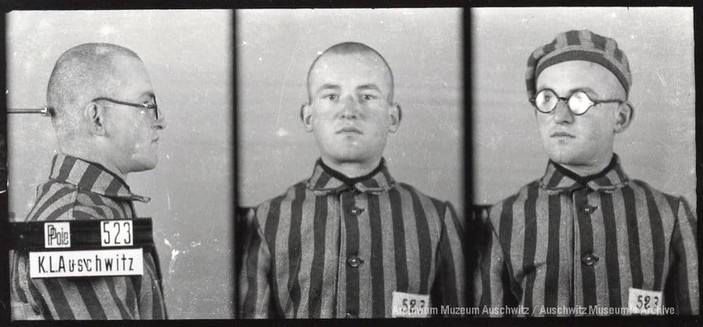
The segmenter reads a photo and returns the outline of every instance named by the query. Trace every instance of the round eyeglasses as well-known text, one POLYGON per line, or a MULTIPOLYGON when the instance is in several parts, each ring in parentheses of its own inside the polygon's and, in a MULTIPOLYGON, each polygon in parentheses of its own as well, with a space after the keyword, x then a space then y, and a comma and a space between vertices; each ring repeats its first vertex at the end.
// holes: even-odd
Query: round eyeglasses
POLYGON ((592 107, 602 103, 624 103, 627 102, 619 99, 593 100, 583 91, 576 91, 567 97, 569 98, 559 97, 552 89, 543 89, 536 94, 530 101, 536 108, 539 112, 547 114, 554 111, 559 101, 564 101, 571 112, 575 115, 583 115, 592 107))
POLYGON ((91 100, 91 102, 96 101, 106 101, 122 105, 134 107, 136 108, 153 110, 154 114, 152 117, 155 121, 159 119, 159 110, 154 97, 153 103, 133 103, 121 101, 106 97, 98 97, 91 100))

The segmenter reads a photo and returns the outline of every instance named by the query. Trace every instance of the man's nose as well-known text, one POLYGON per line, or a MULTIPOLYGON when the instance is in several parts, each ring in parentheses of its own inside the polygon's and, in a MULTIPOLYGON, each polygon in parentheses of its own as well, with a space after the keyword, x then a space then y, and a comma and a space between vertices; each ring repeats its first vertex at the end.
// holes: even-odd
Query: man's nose
POLYGON ((569 108, 567 102, 563 100, 559 100, 553 113, 554 115, 554 120, 558 123, 572 123, 574 119, 574 115, 569 108))
POLYGON ((358 118, 359 112, 359 105, 355 98, 351 94, 342 99, 342 109, 341 114, 343 118, 358 118))
POLYGON ((165 119, 165 118, 163 115, 161 111, 159 114, 159 118, 155 120, 152 124, 152 126, 153 128, 161 130, 166 128, 167 126, 165 119))

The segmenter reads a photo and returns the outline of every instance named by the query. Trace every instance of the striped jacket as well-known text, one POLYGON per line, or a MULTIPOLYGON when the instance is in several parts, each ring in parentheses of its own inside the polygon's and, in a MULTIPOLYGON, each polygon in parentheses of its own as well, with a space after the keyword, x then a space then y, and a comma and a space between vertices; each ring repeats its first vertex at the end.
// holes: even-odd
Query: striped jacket
POLYGON ((428 197, 407 184, 395 183, 383 162, 372 172, 364 177, 349 179, 327 167, 318 159, 311 178, 294 185, 284 194, 260 205, 240 228, 247 228, 239 282, 240 318, 261 318, 276 317, 297 318, 392 317, 393 291, 429 295, 431 306, 438 308, 437 312, 427 311, 428 314, 439 313, 440 305, 465 306, 465 285, 466 281, 463 251, 463 223, 457 217, 451 204, 428 197))
MULTIPOLYGON (((11 298, 13 319, 166 319, 166 313, 161 284, 161 277, 156 250, 144 251, 144 275, 125 277, 97 277, 33 279, 29 278, 28 253, 20 250, 11 255, 11 298)), ((27 217, 27 221, 84 220, 96 219, 131 219, 136 217, 132 200, 143 198, 132 194, 123 180, 99 165, 69 156, 59 154, 54 156, 49 181, 38 187, 35 205, 27 217)))
POLYGON ((475 276, 476 300, 480 308, 493 307, 492 311, 481 311, 496 316, 505 313, 495 309, 518 306, 517 315, 549 316, 554 315, 591 315, 628 314, 630 293, 637 294, 633 289, 659 291, 661 304, 679 314, 698 314, 699 308, 698 257, 696 243, 696 220, 684 199, 661 193, 642 181, 628 179, 620 166, 618 158, 615 154, 610 165, 601 173, 585 179, 550 161, 543 177, 525 186, 516 194, 493 206, 484 225, 479 268, 475 276))

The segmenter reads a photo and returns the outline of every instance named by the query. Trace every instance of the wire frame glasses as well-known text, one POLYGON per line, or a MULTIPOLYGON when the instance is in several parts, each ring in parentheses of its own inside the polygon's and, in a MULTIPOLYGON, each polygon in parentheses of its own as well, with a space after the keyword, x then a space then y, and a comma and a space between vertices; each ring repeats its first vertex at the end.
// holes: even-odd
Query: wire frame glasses
POLYGON ((559 101, 564 101, 571 112, 575 115, 584 115, 590 108, 602 103, 624 103, 627 102, 619 99, 593 100, 583 91, 575 91, 567 97, 559 97, 552 89, 543 89, 536 94, 530 101, 536 108, 539 112, 547 114, 553 112, 556 108, 559 101))
POLYGON ((153 110, 155 120, 159 120, 159 111, 158 106, 154 97, 154 103, 134 103, 117 100, 111 98, 105 97, 97 97, 90 101, 106 101, 118 104, 142 109, 153 110))

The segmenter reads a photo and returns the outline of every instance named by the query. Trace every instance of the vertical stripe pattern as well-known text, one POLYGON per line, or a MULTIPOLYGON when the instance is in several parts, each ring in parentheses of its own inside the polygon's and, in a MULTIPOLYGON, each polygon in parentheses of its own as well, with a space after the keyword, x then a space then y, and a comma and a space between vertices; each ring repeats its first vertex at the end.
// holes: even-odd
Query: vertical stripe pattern
MULTIPOLYGON (((474 297, 480 308, 486 307, 495 309, 518 304, 527 307, 527 312, 517 312, 537 316, 601 315, 611 312, 627 313, 630 288, 663 292, 665 306, 681 314, 699 314, 698 254, 696 244, 696 219, 684 199, 662 193, 641 181, 629 180, 619 164, 619 158, 615 154, 612 163, 602 172, 584 179, 550 161, 545 174, 542 178, 523 187, 518 193, 495 205, 480 220, 481 236, 478 262, 473 279, 477 293, 474 297), (512 298, 517 298, 519 303, 511 304, 512 298)), ((509 315, 514 312, 503 312, 489 316, 509 315)))
MULTIPOLYGON (((12 317, 17 320, 30 319, 64 320, 113 319, 166 319, 166 312, 162 289, 160 284, 161 276, 155 251, 151 249, 144 249, 144 275, 135 277, 101 277, 33 279, 29 278, 28 253, 24 251, 12 251, 11 285, 12 317)), ((92 219, 136 219, 131 203, 129 187, 119 178, 101 166, 73 157, 59 154, 54 157, 49 181, 39 187, 35 203, 26 220, 31 221, 75 220, 92 219)))
POLYGON ((369 175, 349 180, 318 161, 311 178, 293 186, 283 195, 266 202, 255 209, 254 214, 240 222, 247 232, 239 283, 239 304, 240 318, 347 318, 392 317, 393 291, 429 295, 431 305, 439 310, 441 305, 466 306, 465 282, 466 278, 463 248, 464 226, 449 203, 436 200, 405 184, 395 182, 388 172, 384 162, 369 175))

